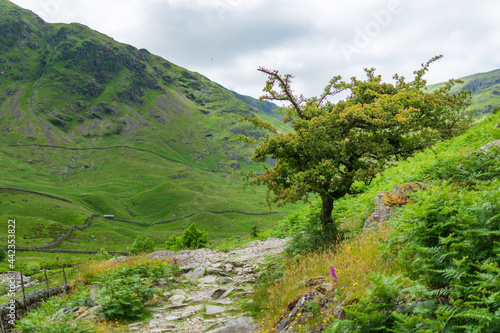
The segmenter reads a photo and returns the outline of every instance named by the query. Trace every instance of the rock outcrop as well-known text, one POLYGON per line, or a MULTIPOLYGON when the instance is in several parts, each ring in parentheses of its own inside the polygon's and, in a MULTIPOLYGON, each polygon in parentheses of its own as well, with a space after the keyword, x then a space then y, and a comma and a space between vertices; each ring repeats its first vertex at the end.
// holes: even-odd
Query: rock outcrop
POLYGON ((382 223, 390 220, 394 213, 394 209, 408 203, 409 197, 409 193, 413 192, 419 188, 423 187, 425 183, 419 182, 411 182, 396 186, 395 186, 392 193, 386 191, 378 192, 375 198, 375 211, 366 221, 364 225, 364 229, 368 229, 377 230, 382 223))

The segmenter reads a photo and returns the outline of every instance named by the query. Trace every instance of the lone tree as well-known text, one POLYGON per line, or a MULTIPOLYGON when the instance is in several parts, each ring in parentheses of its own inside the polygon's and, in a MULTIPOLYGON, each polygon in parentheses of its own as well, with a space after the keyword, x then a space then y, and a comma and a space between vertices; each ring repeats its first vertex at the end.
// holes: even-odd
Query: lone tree
POLYGON ((263 91, 267 93, 261 99, 289 102, 290 106, 286 107, 282 122, 291 124, 294 132, 282 134, 271 124, 252 117, 244 117, 239 121, 251 121, 254 126, 268 130, 276 135, 268 134, 258 141, 241 135, 238 140, 259 143, 253 154, 253 160, 264 163, 269 156, 278 161, 273 168, 267 167, 262 175, 252 174, 250 184, 268 186, 268 201, 281 205, 307 199, 310 194, 318 194, 322 201, 321 220, 324 226, 334 227, 332 216, 334 202, 348 194, 354 194, 360 182, 369 184, 376 174, 396 161, 404 159, 442 139, 446 139, 458 134, 466 127, 465 109, 470 103, 470 92, 462 91, 452 95, 449 90, 459 80, 451 80, 443 87, 431 93, 424 93, 423 89, 426 83, 423 77, 430 64, 443 56, 438 56, 423 64, 420 70, 414 72, 414 81, 406 82, 404 77, 394 75, 395 84, 381 82, 381 76, 375 76, 375 68, 365 69, 367 79, 363 81, 352 78, 350 82, 344 82, 339 75, 332 79, 319 97, 306 98, 294 95, 291 85, 292 74, 280 76, 277 70, 270 70, 262 67, 258 69, 269 76, 263 91), (327 99, 343 91, 351 92, 345 100, 334 103, 327 99))

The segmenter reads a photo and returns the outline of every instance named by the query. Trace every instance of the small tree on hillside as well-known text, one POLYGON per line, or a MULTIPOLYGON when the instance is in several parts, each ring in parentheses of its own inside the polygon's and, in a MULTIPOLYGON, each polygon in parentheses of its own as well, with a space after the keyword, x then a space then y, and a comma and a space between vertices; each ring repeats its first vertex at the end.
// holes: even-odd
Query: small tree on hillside
POLYGON ((153 240, 151 238, 138 235, 140 236, 137 236, 129 250, 130 254, 135 255, 142 253, 149 253, 154 251, 155 244, 153 240))
POLYGON ((196 249, 204 247, 207 243, 207 232, 197 229, 194 223, 184 230, 182 239, 184 247, 191 249, 196 249))
POLYGON ((184 230, 182 237, 174 235, 168 238, 165 243, 166 249, 172 251, 177 251, 183 249, 196 249, 204 247, 208 243, 207 236, 207 232, 197 229, 194 223, 184 230))
POLYGON ((360 182, 369 184, 376 174, 396 161, 404 159, 442 139, 450 138, 465 128, 465 107, 469 105, 470 92, 462 91, 456 94, 450 94, 450 89, 457 80, 451 80, 443 87, 431 93, 424 93, 423 89, 426 83, 423 77, 430 64, 442 56, 432 59, 415 72, 415 79, 406 83, 404 77, 394 76, 395 84, 383 83, 380 76, 375 76, 374 69, 365 69, 367 79, 363 81, 352 78, 350 82, 343 82, 340 76, 334 77, 325 88, 321 96, 309 98, 294 95, 291 86, 292 75, 279 75, 277 70, 270 70, 262 67, 258 69, 269 76, 264 90, 267 94, 260 99, 290 102, 290 106, 285 108, 284 123, 291 123, 294 132, 285 134, 279 133, 273 125, 252 117, 244 117, 240 121, 247 120, 252 122, 254 126, 266 129, 276 135, 268 134, 259 140, 239 135, 240 141, 259 143, 252 156, 255 161, 264 163, 269 156, 278 161, 274 167, 267 168, 262 175, 252 174, 250 184, 268 186, 268 201, 280 205, 307 199, 311 193, 318 194, 322 201, 321 220, 323 225, 336 229, 332 217, 333 203, 347 194, 355 194, 360 182), (327 98, 346 90, 350 93, 346 99, 334 104, 327 98))

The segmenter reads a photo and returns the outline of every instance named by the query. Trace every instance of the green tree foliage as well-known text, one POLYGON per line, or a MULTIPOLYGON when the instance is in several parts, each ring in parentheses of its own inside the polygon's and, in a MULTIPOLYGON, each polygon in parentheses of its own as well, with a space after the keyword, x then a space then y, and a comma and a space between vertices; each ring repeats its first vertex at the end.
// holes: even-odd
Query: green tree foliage
POLYGON ((135 255, 139 254, 140 253, 149 253, 154 251, 154 247, 155 247, 154 241, 150 238, 139 235, 134 241, 134 242, 129 250, 130 254, 135 255))
POLYGON ((101 248, 98 253, 95 254, 94 258, 99 261, 106 260, 110 259, 112 256, 104 249, 106 248, 101 248))
POLYGON ((248 117, 240 119, 252 122, 254 126, 268 130, 276 135, 267 135, 259 141, 240 135, 239 140, 259 143, 252 156, 255 161, 264 163, 269 156, 278 162, 261 175, 253 174, 251 184, 268 186, 268 200, 279 205, 307 199, 310 194, 316 194, 322 199, 321 220, 324 225, 333 225, 332 213, 334 201, 348 194, 354 194, 362 183, 369 184, 376 174, 396 161, 404 159, 442 139, 450 138, 465 128, 465 107, 469 105, 470 92, 462 91, 456 94, 450 94, 450 89, 458 80, 451 80, 443 87, 431 93, 425 93, 423 89, 426 83, 423 77, 432 62, 440 58, 440 56, 430 60, 416 71, 414 81, 406 82, 403 76, 394 75, 395 84, 383 83, 380 76, 375 76, 375 69, 365 69, 367 79, 363 81, 353 77, 350 82, 342 81, 340 76, 334 77, 325 88, 321 96, 309 98, 294 95, 291 86, 292 75, 279 76, 278 71, 262 68, 258 69, 269 76, 264 91, 268 93, 260 99, 283 101, 291 104, 285 108, 284 123, 291 123, 294 132, 285 134, 279 133, 275 127, 256 118, 248 117), (349 92, 347 99, 334 103, 327 99, 345 91, 349 92))
POLYGON ((6 251, 2 248, 0 248, 0 262, 4 260, 7 256, 7 255, 6 251))
POLYGON ((204 247, 208 243, 207 236, 207 232, 197 229, 194 223, 184 230, 182 237, 176 236, 174 235, 168 238, 167 239, 165 245, 167 250, 175 251, 183 249, 196 249, 204 247))

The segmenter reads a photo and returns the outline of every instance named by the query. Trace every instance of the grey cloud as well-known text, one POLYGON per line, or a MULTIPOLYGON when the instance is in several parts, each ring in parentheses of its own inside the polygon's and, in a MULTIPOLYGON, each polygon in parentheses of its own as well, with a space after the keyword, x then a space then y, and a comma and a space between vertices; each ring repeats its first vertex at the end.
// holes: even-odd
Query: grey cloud
MULTIPOLYGON (((183 0, 170 5, 174 1, 130 0, 125 4, 134 4, 129 8, 119 0, 43 0, 64 2, 59 11, 54 11, 51 21, 67 22, 77 20, 122 42, 145 48, 179 65, 206 75, 212 80, 241 93, 258 97, 265 82, 265 76, 255 70, 262 65, 295 75, 294 86, 297 92, 309 96, 317 95, 332 76, 339 74, 346 78, 363 75, 362 67, 376 67, 385 80, 390 81, 394 73, 400 73, 410 79, 413 71, 434 55, 443 54, 445 58, 432 66, 427 76, 430 83, 500 68, 500 57, 497 49, 500 42, 500 22, 494 18, 500 7, 495 0, 485 0, 480 3, 467 0, 422 0, 418 1, 400 0, 401 10, 386 21, 376 15, 388 10, 391 3, 399 0, 361 0, 350 2, 312 0, 308 2, 297 0, 262 0, 251 2, 218 0, 193 2, 188 7, 183 0), (372 32, 362 47, 356 42, 360 30, 372 32), (357 49, 347 58, 345 46, 353 46, 357 49)), ((40 10, 40 4, 34 0, 13 0, 36 12, 40 10)))

